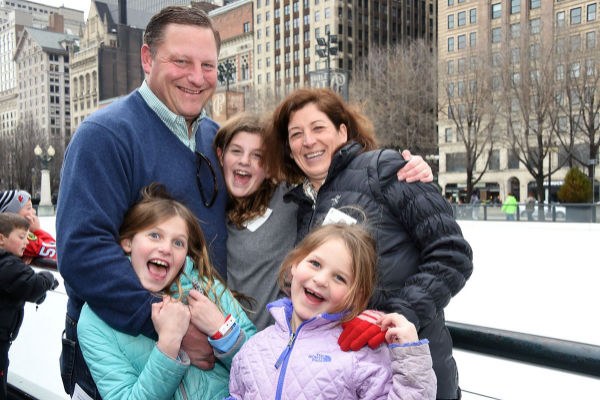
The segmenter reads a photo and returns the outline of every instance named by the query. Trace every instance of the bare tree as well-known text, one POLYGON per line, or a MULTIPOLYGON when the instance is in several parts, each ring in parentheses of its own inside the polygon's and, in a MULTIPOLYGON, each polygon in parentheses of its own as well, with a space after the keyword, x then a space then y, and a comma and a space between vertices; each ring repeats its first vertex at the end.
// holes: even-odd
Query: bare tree
POLYGON ((41 130, 30 114, 26 114, 21 120, 12 132, 1 139, 0 151, 2 160, 2 189, 24 189, 30 191, 33 195, 37 189, 34 184, 36 180, 35 174, 37 162, 34 152, 35 146, 39 144, 41 146, 47 145, 41 130))
POLYGON ((454 72, 455 65, 451 64, 451 70, 445 69, 440 75, 440 83, 443 87, 444 99, 446 107, 441 106, 440 111, 453 123, 457 133, 457 139, 465 148, 465 160, 467 201, 469 201, 476 185, 487 171, 495 148, 495 136, 496 120, 499 110, 499 103, 494 100, 492 86, 491 71, 488 57, 484 54, 471 54, 467 57, 457 60, 458 76, 454 72))
POLYGON ((545 198, 544 187, 544 178, 561 168, 562 164, 556 163, 551 171, 545 171, 544 160, 556 151, 556 123, 560 110, 556 103, 558 94, 555 82, 555 76, 557 64, 557 56, 552 38, 548 40, 542 39, 546 36, 533 32, 523 32, 526 39, 517 43, 510 43, 514 46, 502 57, 499 77, 502 83, 501 89, 504 105, 508 147, 512 153, 525 167, 536 183, 537 198, 539 202, 539 219, 544 219, 542 202, 545 198))
POLYGON ((422 41, 416 41, 383 48, 372 48, 360 64, 356 66, 350 85, 349 93, 350 101, 359 105, 373 122, 381 146, 403 149, 407 148, 418 154, 425 154, 437 153, 437 135, 435 124, 437 105, 436 60, 428 45, 422 41))
POLYGON ((596 32, 586 33, 585 42, 582 46, 580 35, 568 35, 568 29, 557 40, 557 50, 561 55, 561 62, 558 66, 557 76, 561 93, 557 102, 560 106, 561 112, 557 122, 558 139, 565 154, 570 167, 578 164, 587 168, 589 177, 593 180, 594 170, 593 162, 598 158, 600 143, 600 73, 597 69, 600 65, 600 51, 596 43, 596 32))

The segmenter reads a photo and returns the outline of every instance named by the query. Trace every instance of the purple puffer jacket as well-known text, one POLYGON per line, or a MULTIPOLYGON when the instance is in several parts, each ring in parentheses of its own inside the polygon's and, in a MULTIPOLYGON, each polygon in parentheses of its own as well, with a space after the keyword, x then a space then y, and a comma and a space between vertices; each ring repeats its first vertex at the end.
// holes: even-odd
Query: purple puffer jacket
POLYGON ((396 345, 382 346, 375 350, 364 348, 356 352, 342 352, 336 341, 341 332, 339 325, 340 314, 323 314, 302 323, 293 336, 290 331, 292 305, 290 299, 282 299, 272 303, 268 307, 276 322, 250 339, 235 356, 230 373, 230 394, 233 399, 311 399, 420 399, 436 399, 436 379, 433 370, 428 344, 404 347, 396 345))

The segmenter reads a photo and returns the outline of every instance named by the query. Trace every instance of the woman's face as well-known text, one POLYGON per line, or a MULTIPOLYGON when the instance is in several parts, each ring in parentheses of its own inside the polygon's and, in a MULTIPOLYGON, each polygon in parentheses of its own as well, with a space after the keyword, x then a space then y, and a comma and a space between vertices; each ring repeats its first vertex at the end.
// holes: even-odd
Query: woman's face
POLYGON ((257 133, 242 132, 236 134, 227 146, 224 152, 219 149, 217 151, 220 158, 226 185, 231 196, 238 198, 249 196, 256 192, 267 177, 262 165, 263 144, 261 135, 257 133))
POLYGON ((347 129, 343 123, 338 130, 327 115, 318 109, 314 103, 310 103, 291 114, 288 126, 288 138, 291 151, 291 157, 316 189, 319 189, 327 175, 335 151, 342 145, 347 142, 347 129))

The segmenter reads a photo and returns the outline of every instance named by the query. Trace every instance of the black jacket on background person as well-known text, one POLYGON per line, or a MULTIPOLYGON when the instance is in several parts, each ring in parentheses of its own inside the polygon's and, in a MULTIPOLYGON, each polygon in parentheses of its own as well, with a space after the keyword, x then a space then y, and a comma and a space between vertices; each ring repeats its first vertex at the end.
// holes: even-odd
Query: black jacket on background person
POLYGON ((472 251, 454 218, 451 207, 433 184, 398 182, 396 172, 406 163, 398 152, 390 150, 377 150, 363 153, 360 144, 350 142, 335 153, 326 179, 319 191, 315 203, 305 194, 301 184, 286 195, 287 200, 292 199, 299 204, 298 217, 298 242, 314 227, 321 225, 330 209, 335 208, 366 224, 376 240, 379 259, 377 288, 368 307, 382 311, 400 313, 416 325, 420 338, 428 338, 438 385, 437 397, 441 399, 458 398, 458 377, 456 365, 452 355, 452 339, 445 325, 444 308, 453 296, 461 290, 472 273, 472 251))
POLYGON ((45 271, 37 273, 28 265, 24 263, 21 259, 0 248, 0 341, 5 342, 11 342, 15 340, 23 320, 25 302, 32 302, 39 303, 43 300, 47 291, 55 286, 55 280, 52 273, 45 271))

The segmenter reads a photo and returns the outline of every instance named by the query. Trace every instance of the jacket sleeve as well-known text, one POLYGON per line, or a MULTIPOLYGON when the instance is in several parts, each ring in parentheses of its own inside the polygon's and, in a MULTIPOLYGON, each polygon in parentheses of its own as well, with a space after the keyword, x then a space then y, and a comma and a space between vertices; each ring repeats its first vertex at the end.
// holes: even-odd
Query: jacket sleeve
POLYGON ((464 286, 473 269, 471 248, 463 236, 461 230, 454 217, 450 206, 433 184, 399 182, 396 177, 396 171, 403 161, 398 153, 393 151, 383 151, 377 164, 382 195, 391 213, 408 234, 420 254, 420 262, 416 273, 406 279, 404 286, 387 294, 386 306, 389 310, 401 313, 419 329, 429 324, 435 317, 464 286))
POLYGON ((69 297, 73 294, 85 302, 105 321, 113 328, 132 335, 144 334, 149 337, 156 337, 150 316, 153 296, 142 287, 130 263, 118 243, 118 231, 124 215, 128 209, 139 197, 138 188, 133 187, 135 158, 131 143, 117 133, 100 127, 92 121, 85 121, 73 137, 66 152, 62 172, 56 221, 57 233, 58 268, 65 281, 69 297))
POLYGON ((49 258, 55 260, 57 259, 56 254, 56 241, 50 234, 40 229, 29 234, 28 239, 28 243, 23 255, 24 257, 43 258, 49 258))
POLYGON ((436 377, 432 367, 432 361, 428 344, 420 344, 422 345, 405 347, 399 346, 390 346, 392 361, 393 383, 387 398, 391 400, 435 400, 437 390, 436 377))
POLYGON ((2 293, 2 297, 16 301, 22 301, 35 302, 51 288, 53 281, 50 272, 41 273, 37 273, 29 266, 15 256, 9 256, 3 264, 0 275, 0 293, 2 293))
POLYGON ((353 382, 357 385, 357 398, 365 400, 383 399, 394 400, 435 400, 437 390, 435 373, 432 368, 432 362, 428 345, 423 344, 416 346, 405 347, 397 346, 381 347, 375 350, 365 348, 356 354, 353 382))
MULTIPOLYGON (((83 355, 103 400, 143 400, 147 399, 168 400, 172 399, 190 364, 189 359, 182 352, 183 359, 179 360, 172 359, 164 354, 154 345, 146 363, 141 371, 137 371, 119 347, 119 341, 115 336, 115 331, 98 318, 90 309, 84 307, 78 325, 78 335, 83 355)), ((132 346, 136 345, 135 340, 150 340, 142 337, 138 338, 132 337, 132 346)))

